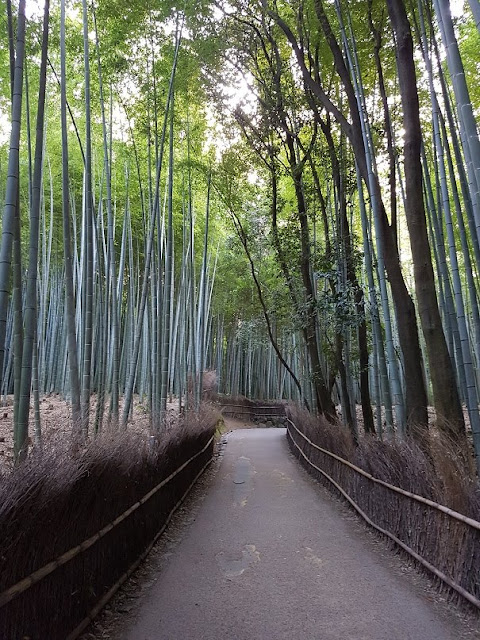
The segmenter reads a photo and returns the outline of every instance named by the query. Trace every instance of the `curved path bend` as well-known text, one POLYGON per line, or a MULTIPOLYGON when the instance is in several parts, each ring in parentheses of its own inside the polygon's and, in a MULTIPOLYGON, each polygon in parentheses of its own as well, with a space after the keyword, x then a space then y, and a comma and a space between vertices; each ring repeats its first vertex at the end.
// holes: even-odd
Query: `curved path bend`
POLYGON ((289 452, 284 429, 236 430, 229 434, 222 461, 196 517, 143 602, 136 619, 121 640, 455 640, 480 637, 475 632, 464 635, 464 626, 457 620, 448 618, 448 612, 432 602, 432 598, 399 570, 397 560, 394 564, 366 535, 355 519, 345 516, 345 510, 308 476, 289 452))

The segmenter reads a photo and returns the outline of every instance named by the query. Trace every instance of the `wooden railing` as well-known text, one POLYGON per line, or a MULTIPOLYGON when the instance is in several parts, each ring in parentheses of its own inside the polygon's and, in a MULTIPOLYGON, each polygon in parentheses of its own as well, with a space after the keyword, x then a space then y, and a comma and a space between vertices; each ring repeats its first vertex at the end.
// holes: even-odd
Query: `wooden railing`
POLYGON ((286 417, 284 405, 278 404, 262 405, 250 400, 251 404, 242 404, 231 402, 231 403, 222 401, 221 406, 221 411, 222 415, 228 415, 234 417, 249 418, 247 419, 255 421, 264 420, 270 420, 286 417))

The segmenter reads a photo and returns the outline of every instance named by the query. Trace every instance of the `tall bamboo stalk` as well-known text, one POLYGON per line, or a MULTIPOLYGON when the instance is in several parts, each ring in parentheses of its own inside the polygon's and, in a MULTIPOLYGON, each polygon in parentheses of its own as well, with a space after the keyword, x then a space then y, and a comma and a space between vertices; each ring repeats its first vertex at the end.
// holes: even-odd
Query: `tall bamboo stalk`
POLYGON ((49 33, 49 0, 45 0, 43 24, 42 51, 41 57, 39 91, 37 107, 37 115, 34 168, 30 220, 30 231, 29 254, 26 291, 25 318, 25 330, 23 343, 21 381, 17 421, 14 427, 14 447, 15 457, 19 459, 25 456, 27 446, 32 376, 32 368, 37 322, 37 279, 39 256, 40 207, 44 142, 44 123, 49 33))
POLYGON ((2 233, 0 247, 0 377, 3 373, 6 342, 6 325, 9 294, 9 287, 15 219, 17 212, 19 176, 19 158, 21 123, 23 88, 23 80, 25 49, 25 0, 20 0, 19 4, 17 24, 17 35, 14 76, 12 99, 12 122, 10 140, 7 179, 2 224, 2 233))

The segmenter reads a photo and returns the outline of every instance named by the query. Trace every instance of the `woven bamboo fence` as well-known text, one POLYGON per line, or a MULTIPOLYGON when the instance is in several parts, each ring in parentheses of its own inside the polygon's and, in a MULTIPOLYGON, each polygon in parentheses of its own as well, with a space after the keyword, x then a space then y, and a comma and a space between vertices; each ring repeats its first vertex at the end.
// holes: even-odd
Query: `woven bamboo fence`
POLYGON ((370 526, 394 542, 426 569, 433 574, 450 590, 458 594, 476 608, 480 609, 480 522, 455 511, 430 499, 405 490, 379 479, 345 459, 318 445, 299 428, 292 420, 288 419, 287 435, 291 450, 313 476, 340 494, 370 526))

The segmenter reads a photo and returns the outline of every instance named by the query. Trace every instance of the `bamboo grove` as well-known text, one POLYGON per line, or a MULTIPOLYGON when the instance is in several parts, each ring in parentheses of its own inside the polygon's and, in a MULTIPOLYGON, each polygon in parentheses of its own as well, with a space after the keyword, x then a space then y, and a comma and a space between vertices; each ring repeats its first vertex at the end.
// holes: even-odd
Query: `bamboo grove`
POLYGON ((429 426, 429 407, 434 407, 436 428, 456 443, 461 454, 480 463, 480 319, 479 296, 480 240, 480 145, 477 122, 480 99, 477 87, 479 3, 442 0, 321 0, 190 2, 179 8, 167 2, 146 3, 46 2, 41 14, 25 14, 25 1, 4 6, 1 111, 8 115, 8 139, 1 146, 0 173, 4 206, 0 252, 0 393, 15 395, 15 453, 20 459, 26 450, 31 397, 36 408, 34 434, 41 441, 40 395, 55 392, 69 399, 74 433, 84 436, 101 431, 105 417, 111 425, 126 427, 136 394, 146 401, 153 429, 161 431, 167 420, 167 398, 199 407, 206 370, 214 370, 220 392, 295 401, 336 421, 339 411, 357 438, 361 430, 381 438, 412 434, 422 441, 429 426))
MULTIPOLYGON (((207 336, 216 256, 210 249, 209 226, 210 205, 207 185, 198 199, 203 210, 196 222, 194 183, 209 182, 207 169, 197 160, 195 177, 186 157, 199 150, 188 132, 188 113, 176 119, 175 80, 184 24, 180 17, 173 24, 173 33, 166 37, 163 87, 147 99, 154 112, 148 116, 148 149, 140 149, 132 128, 127 144, 113 138, 113 84, 106 84, 95 12, 85 3, 78 8, 77 35, 83 44, 82 75, 82 114, 69 104, 67 34, 68 14, 64 1, 59 8, 58 51, 48 53, 49 27, 53 22, 46 2, 43 26, 35 141, 30 130, 29 109, 28 59, 24 55, 25 3, 19 3, 15 45, 12 6, 8 3, 8 24, 12 71, 12 125, 2 235, 0 363, 2 394, 15 392, 15 456, 21 458, 27 441, 31 390, 36 409, 35 438, 40 445, 39 394, 61 392, 71 403, 72 429, 80 438, 101 430, 105 415, 110 425, 125 427, 131 412, 134 391, 147 400, 154 431, 166 423, 167 396, 174 393, 182 407, 189 402, 198 405, 207 336), (22 96, 26 103, 27 176, 23 175, 19 153, 22 96), (187 133, 182 141, 175 130, 178 119, 187 133), (51 151, 49 133, 61 131, 51 151), (26 217, 23 207, 29 210, 28 235, 22 230, 26 217), (56 104, 45 117, 46 97, 56 104), (90 415, 93 393, 96 399, 94 414, 90 415)), ((122 123, 130 125, 128 109, 125 105, 122 123)), ((74 28, 75 13, 68 26, 74 28)))

